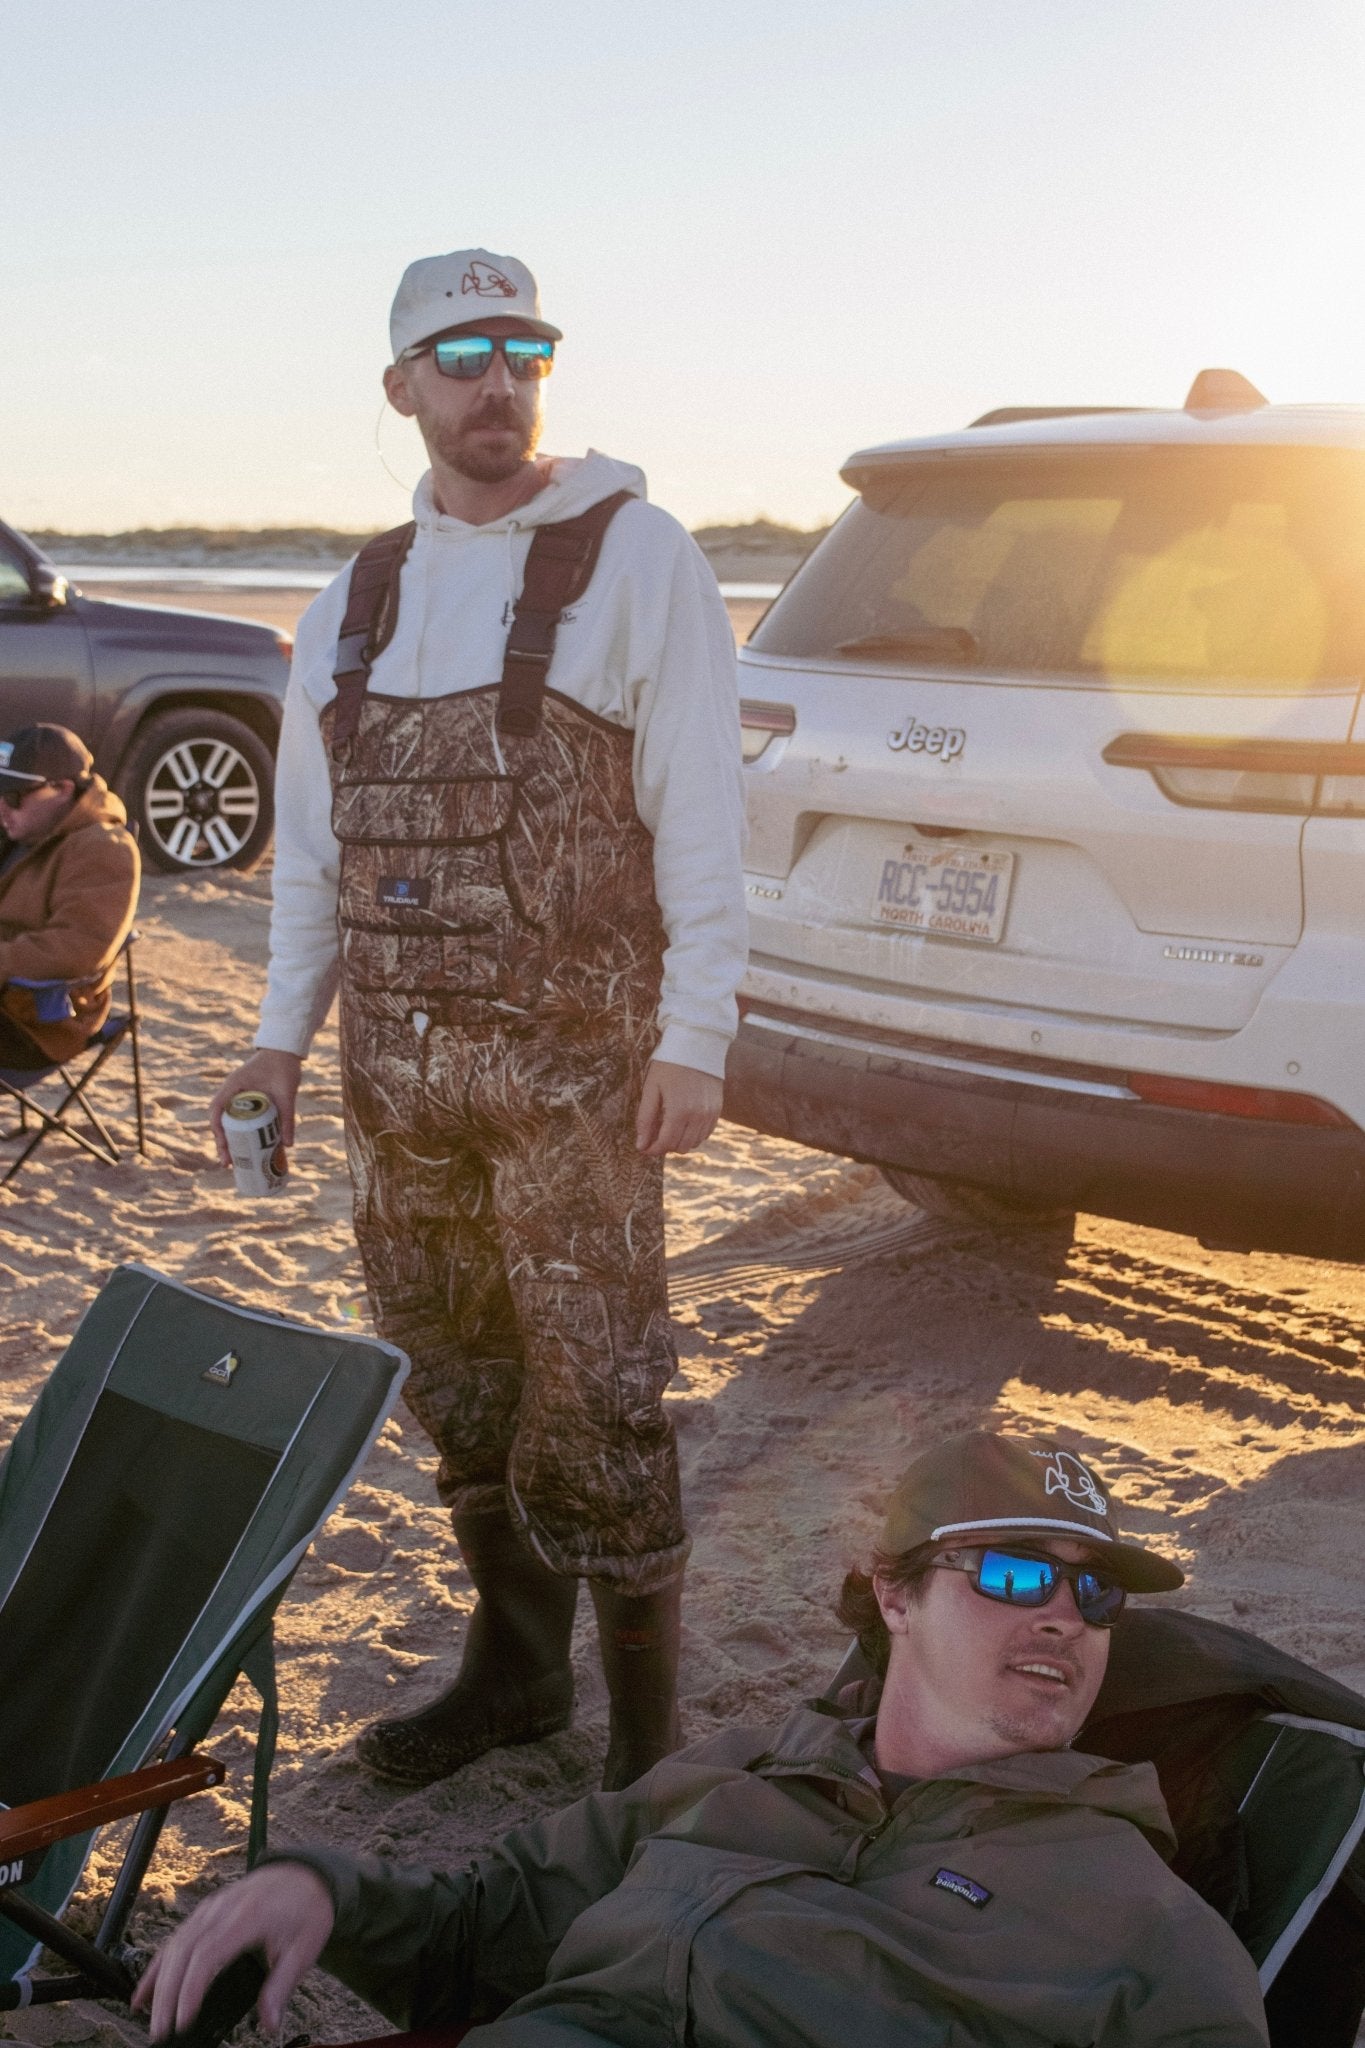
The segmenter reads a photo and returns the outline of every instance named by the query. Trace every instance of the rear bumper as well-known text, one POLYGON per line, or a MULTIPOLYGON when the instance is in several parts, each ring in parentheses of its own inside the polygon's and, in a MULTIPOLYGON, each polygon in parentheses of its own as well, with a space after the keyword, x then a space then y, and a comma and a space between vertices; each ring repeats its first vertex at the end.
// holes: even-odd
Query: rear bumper
POLYGON ((1209 1239, 1221 1245, 1365 1260, 1365 1134, 1359 1130, 1262 1122, 1135 1102, 1118 1088, 1093 1090, 1037 1073, 1015 1079, 856 1040, 856 1028, 842 1022, 817 1036, 794 1024, 752 1016, 743 1019, 727 1065, 725 1115, 741 1125, 845 1156, 996 1190, 1020 1200, 1077 1209, 1209 1239))

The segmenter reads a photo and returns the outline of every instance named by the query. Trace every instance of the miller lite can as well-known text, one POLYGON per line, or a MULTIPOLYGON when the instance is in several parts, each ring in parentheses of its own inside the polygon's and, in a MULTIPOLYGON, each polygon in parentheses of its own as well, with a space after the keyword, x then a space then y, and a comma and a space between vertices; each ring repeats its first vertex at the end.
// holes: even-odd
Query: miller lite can
POLYGON ((231 1098, 222 1120, 238 1194, 253 1197, 270 1195, 283 1187, 288 1170, 278 1109, 266 1094, 247 1090, 231 1098))

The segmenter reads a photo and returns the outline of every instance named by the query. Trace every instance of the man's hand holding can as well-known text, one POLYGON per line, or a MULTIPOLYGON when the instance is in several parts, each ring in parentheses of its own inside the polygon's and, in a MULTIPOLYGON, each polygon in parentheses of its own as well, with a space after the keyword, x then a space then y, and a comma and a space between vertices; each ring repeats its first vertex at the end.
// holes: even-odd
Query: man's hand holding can
POLYGON ((246 1062, 231 1074, 216 1093, 210 1106, 210 1118, 219 1164, 227 1168, 232 1162, 223 1125, 223 1113, 235 1095, 255 1091, 269 1097, 279 1112, 282 1144, 287 1148, 293 1144, 295 1133, 295 1102, 303 1063, 300 1055, 272 1048, 258 1048, 246 1062))

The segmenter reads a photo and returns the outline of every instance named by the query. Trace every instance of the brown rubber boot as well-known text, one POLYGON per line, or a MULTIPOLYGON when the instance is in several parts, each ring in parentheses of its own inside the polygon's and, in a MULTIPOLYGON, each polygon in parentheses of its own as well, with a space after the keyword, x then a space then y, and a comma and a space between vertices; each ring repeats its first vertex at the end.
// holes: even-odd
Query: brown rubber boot
POLYGON ((681 1575, 656 1592, 634 1597, 593 1581, 591 1588, 598 1624, 602 1662, 611 1700, 609 1744, 602 1782, 603 1790, 623 1789, 682 1744, 676 1695, 682 1582, 681 1575))
POLYGON ((478 1594, 458 1677, 442 1695, 411 1715, 379 1720, 364 1731, 357 1742, 358 1759, 381 1778, 418 1787, 446 1778, 493 1747, 532 1742, 568 1727, 572 1716, 573 1680, 569 1656, 578 1581, 552 1572, 535 1557, 504 1512, 452 1519, 462 1557, 478 1594))

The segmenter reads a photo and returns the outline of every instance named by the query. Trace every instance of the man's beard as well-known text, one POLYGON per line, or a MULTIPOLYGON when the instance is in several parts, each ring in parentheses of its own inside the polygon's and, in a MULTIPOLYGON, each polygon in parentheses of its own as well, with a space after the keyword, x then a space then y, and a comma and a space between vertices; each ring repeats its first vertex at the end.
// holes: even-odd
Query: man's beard
POLYGON ((456 425, 419 418, 419 424, 430 455, 472 481, 489 484, 510 480, 534 454, 540 440, 543 422, 539 404, 529 421, 518 410, 513 397, 491 397, 476 413, 456 425), (473 438, 480 430, 490 428, 508 429, 515 437, 514 442, 497 447, 477 444, 473 438))

